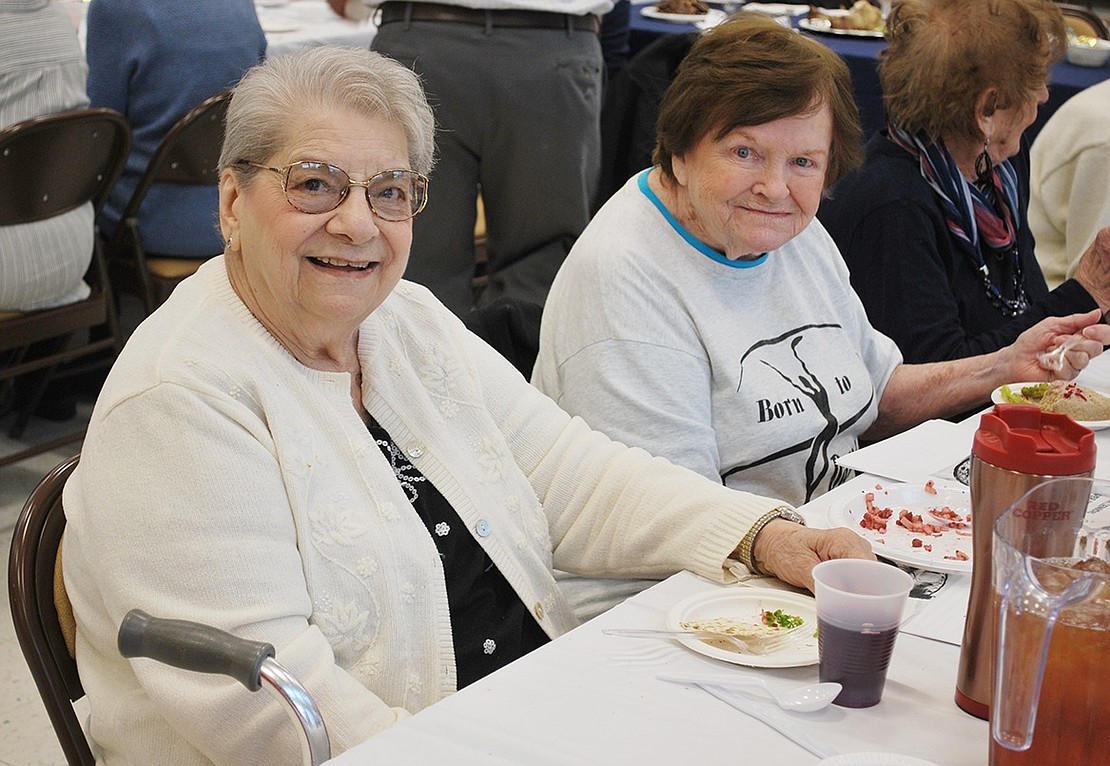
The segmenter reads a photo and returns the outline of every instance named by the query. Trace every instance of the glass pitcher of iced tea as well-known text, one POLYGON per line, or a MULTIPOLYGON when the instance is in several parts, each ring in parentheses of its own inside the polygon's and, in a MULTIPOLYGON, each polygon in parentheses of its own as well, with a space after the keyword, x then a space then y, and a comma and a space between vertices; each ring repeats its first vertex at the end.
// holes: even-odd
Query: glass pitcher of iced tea
POLYGON ((1090 764, 1095 753, 1110 754, 1110 689, 1107 685, 1107 665, 1110 655, 1110 484, 1086 478, 1066 478, 1044 481, 1017 500, 995 523, 993 543, 993 590, 998 619, 990 752, 990 766, 1090 764))

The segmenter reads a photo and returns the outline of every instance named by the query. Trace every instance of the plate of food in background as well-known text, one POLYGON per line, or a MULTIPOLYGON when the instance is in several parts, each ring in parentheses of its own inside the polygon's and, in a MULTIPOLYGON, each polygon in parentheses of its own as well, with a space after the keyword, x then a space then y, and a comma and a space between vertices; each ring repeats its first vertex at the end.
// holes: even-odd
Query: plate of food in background
POLYGON ((885 26, 880 10, 865 0, 858 0, 850 9, 812 8, 806 18, 799 19, 798 24, 799 28, 814 33, 861 37, 884 38, 885 26))
POLYGON ((725 18, 726 14, 720 10, 712 8, 702 0, 663 0, 655 5, 649 6, 642 9, 642 15, 647 18, 662 21, 689 24, 713 22, 717 23, 725 18))
POLYGON ((1099 430, 1110 428, 1110 395, 1088 386, 1069 381, 1055 381, 1050 383, 1040 382, 1020 382, 1003 385, 992 392, 991 400, 997 404, 1031 404, 1039 407, 1044 411, 1065 414, 1088 429, 1099 430))

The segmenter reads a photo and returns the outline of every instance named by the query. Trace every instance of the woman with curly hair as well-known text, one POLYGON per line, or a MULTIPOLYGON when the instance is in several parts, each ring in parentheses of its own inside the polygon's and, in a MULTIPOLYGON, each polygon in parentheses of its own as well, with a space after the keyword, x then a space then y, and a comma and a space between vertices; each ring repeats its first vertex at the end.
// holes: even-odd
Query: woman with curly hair
POLYGON ((838 183, 817 214, 840 248, 872 324, 895 341, 909 363, 957 359, 997 351, 1043 318, 1110 307, 1110 235, 1094 242, 1072 278, 1050 293, 1034 255, 1034 240, 1025 217, 1028 201, 1028 148, 1022 132, 1035 120, 1038 105, 1046 101, 1050 66, 1061 58, 1066 45, 1065 20, 1051 0, 906 0, 896 5, 888 23, 889 46, 883 51, 879 67, 888 124, 869 141, 864 167, 838 183))

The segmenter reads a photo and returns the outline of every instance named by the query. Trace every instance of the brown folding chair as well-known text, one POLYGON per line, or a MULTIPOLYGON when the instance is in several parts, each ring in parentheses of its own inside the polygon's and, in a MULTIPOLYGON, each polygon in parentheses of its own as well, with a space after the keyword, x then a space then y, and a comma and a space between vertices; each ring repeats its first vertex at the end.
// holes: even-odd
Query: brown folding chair
POLYGON ((78 462, 79 456, 75 455, 54 468, 31 493, 15 525, 9 556, 9 599, 16 636, 68 763, 72 766, 94 766, 95 762, 86 737, 73 706, 84 694, 73 652, 75 625, 62 578, 60 548, 66 521, 62 505, 62 489, 78 462))
MULTIPOLYGON (((218 183, 218 162, 223 140, 225 114, 232 91, 225 91, 205 100, 181 118, 165 136, 152 157, 122 213, 120 223, 110 240, 110 268, 116 291, 138 296, 147 314, 153 312, 169 295, 179 282, 196 271, 203 262, 217 253, 202 257, 174 257, 146 252, 139 229, 139 212, 148 192, 153 184, 214 185, 218 183)), ((210 225, 209 220, 197 225, 210 225)))
MULTIPOLYGON (((130 146, 130 128, 122 115, 110 109, 82 109, 21 121, 0 132, 0 226, 32 223, 64 213, 90 202, 98 212, 124 165, 130 146)), ((63 306, 28 312, 7 312, 0 316, 0 357, 7 357, 0 369, 0 386, 11 383, 17 377, 33 373, 32 385, 8 434, 19 439, 60 364, 84 360, 88 366, 69 364, 61 375, 77 375, 108 364, 120 348, 120 334, 100 237, 96 235, 91 264, 85 278, 92 290, 87 298, 63 306), (111 349, 110 360, 97 355, 111 349)), ((1 457, 0 467, 83 438, 84 429, 1 457)))

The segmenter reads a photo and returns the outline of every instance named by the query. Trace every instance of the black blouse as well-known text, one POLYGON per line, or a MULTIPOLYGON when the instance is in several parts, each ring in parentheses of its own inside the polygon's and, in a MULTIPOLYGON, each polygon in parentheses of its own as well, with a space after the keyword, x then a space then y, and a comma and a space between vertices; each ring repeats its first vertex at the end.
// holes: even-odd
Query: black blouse
POLYGON ((471 535, 460 517, 442 494, 411 463, 381 425, 372 419, 369 431, 393 469, 413 508, 425 524, 437 547, 443 564, 450 614, 457 675, 457 688, 461 689, 545 643, 549 640, 519 597, 493 562, 471 535))

